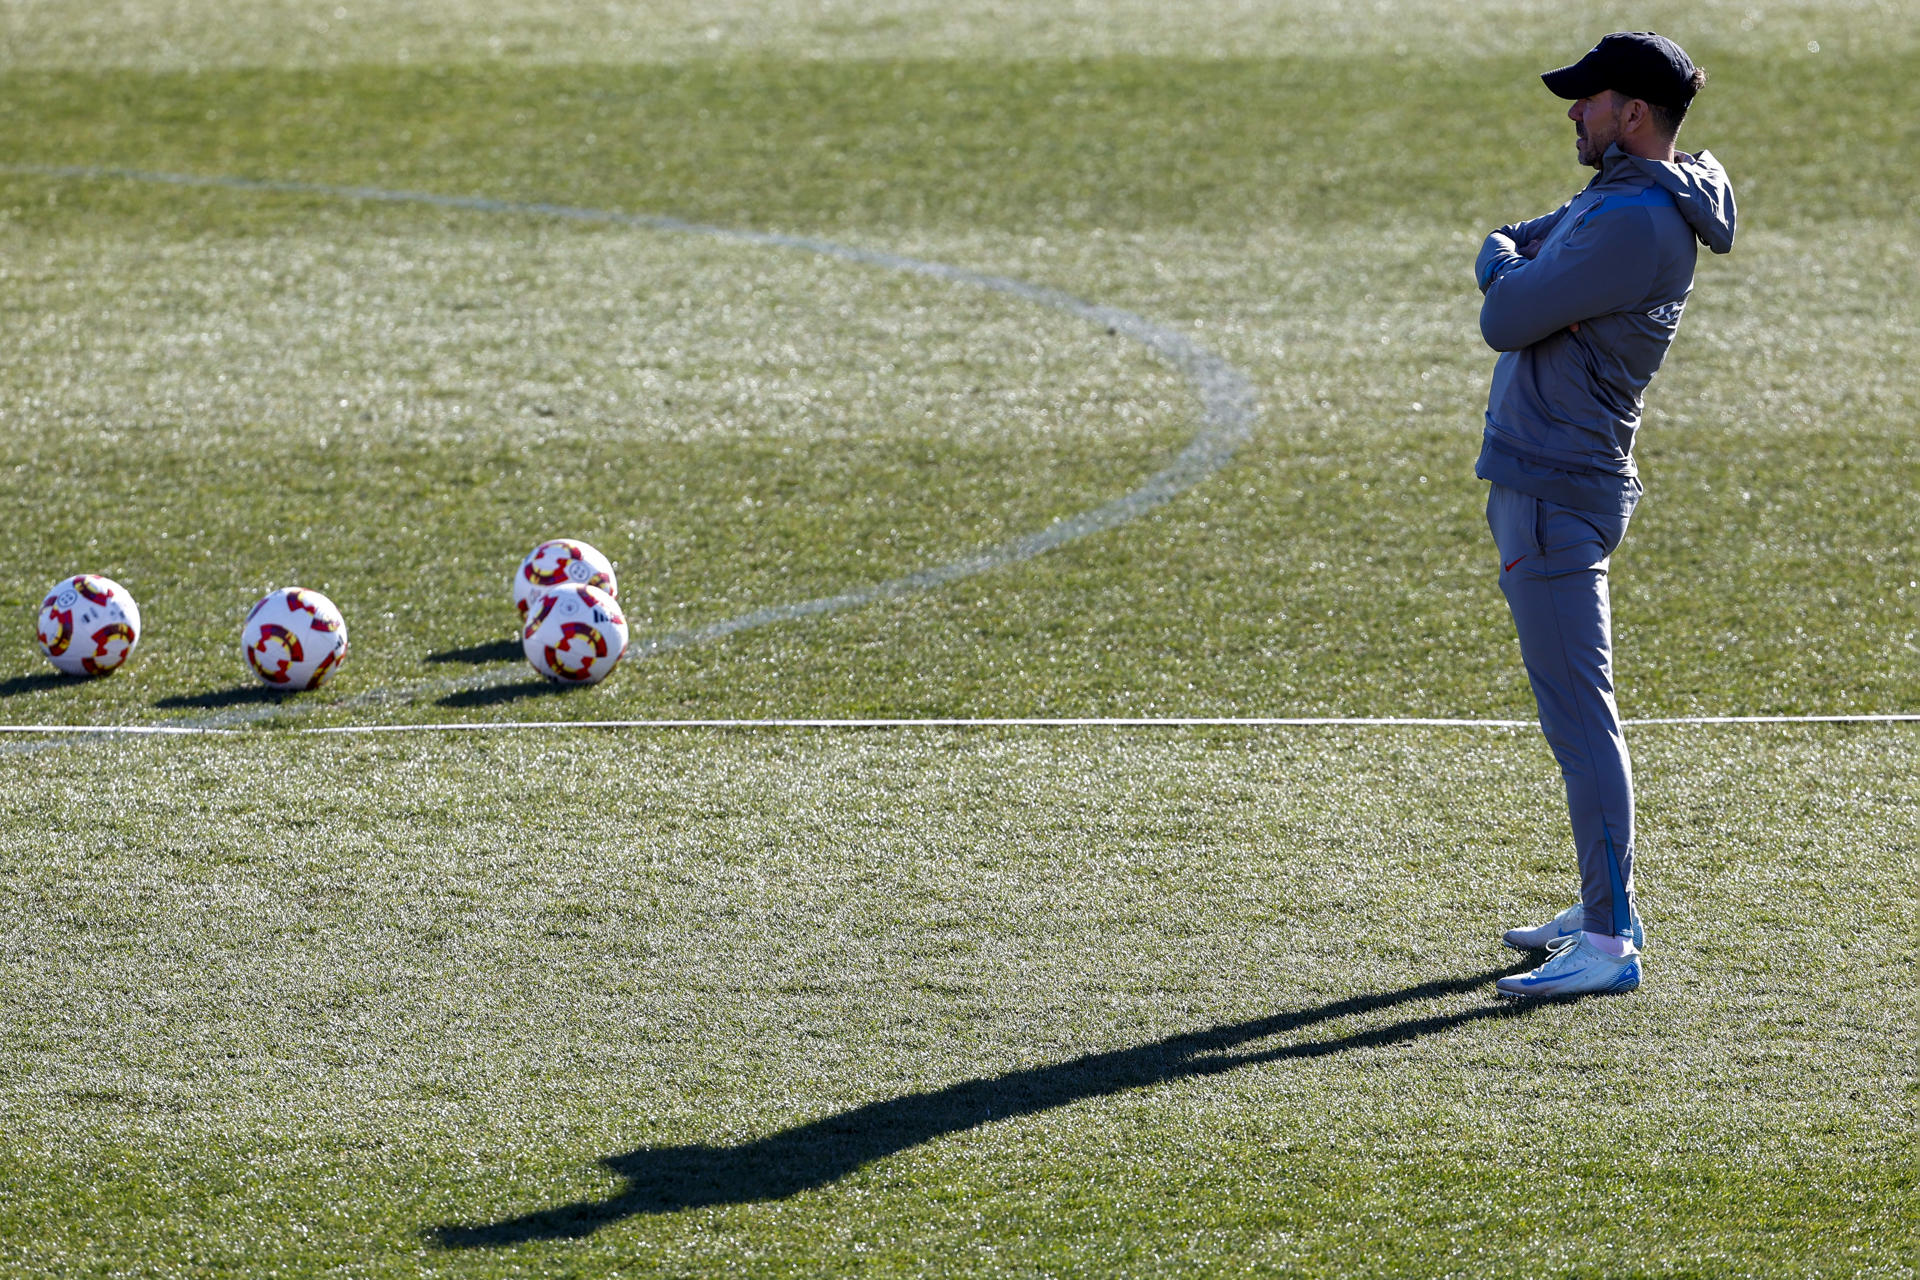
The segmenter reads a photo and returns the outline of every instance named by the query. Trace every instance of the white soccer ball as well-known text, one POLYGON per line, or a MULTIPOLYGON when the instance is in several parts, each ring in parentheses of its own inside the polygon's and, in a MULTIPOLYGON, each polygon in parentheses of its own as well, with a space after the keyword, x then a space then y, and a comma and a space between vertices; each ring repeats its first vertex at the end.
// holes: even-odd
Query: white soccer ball
POLYGON ((594 586, 567 586, 548 589, 535 601, 523 631, 523 649, 528 662, 547 679, 564 684, 594 684, 612 672, 627 648, 629 629, 612 595, 594 586))
POLYGON ((109 674, 123 665, 132 654, 141 633, 141 613, 127 589, 101 575, 81 574, 56 583, 39 608, 37 631, 39 643, 50 663, 66 674, 95 676, 109 674))
POLYGON ((331 676, 348 654, 347 630, 341 612, 329 598, 316 591, 300 588, 284 588, 268 593, 249 612, 242 630, 243 653, 250 668, 261 680, 274 687, 291 690, 315 689, 331 676))
POLYGON ((570 539, 552 539, 540 543, 526 557, 512 579, 512 597, 522 620, 527 619, 533 600, 546 590, 567 585, 596 587, 611 597, 617 597, 617 586, 613 566, 606 556, 587 543, 570 539))

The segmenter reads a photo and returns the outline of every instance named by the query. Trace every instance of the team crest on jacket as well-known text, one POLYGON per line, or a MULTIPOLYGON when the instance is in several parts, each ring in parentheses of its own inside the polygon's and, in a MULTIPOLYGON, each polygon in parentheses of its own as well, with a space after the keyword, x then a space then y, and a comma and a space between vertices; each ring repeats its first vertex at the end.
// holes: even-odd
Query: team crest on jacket
POLYGON ((1685 305, 1685 299, 1681 299, 1660 306, 1648 312, 1648 316, 1663 325, 1671 327, 1677 325, 1685 305))

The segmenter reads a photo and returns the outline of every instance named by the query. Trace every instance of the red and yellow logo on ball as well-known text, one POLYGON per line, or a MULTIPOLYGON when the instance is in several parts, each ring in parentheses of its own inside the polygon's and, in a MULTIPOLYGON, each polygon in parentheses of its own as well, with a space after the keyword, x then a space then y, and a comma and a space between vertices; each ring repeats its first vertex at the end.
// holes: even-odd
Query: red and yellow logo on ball
POLYGON ((130 655, 136 639, 134 629, 125 623, 112 623, 96 630, 91 637, 93 652, 80 660, 83 668, 88 675, 106 674, 119 668, 130 655))
POLYGON ((561 625, 561 635, 556 643, 546 646, 544 652, 547 665, 558 678, 570 680, 583 680, 591 676, 593 664, 598 660, 606 657, 609 651, 605 637, 591 623, 567 622, 561 625), (578 662, 570 662, 567 658, 578 654, 578 662))
POLYGON ((43 608, 38 630, 38 639, 50 656, 57 657, 65 654, 74 638, 73 611, 48 607, 54 604, 54 599, 50 596, 43 608), (50 625, 53 631, 49 635, 50 625))
POLYGON ((94 604, 105 605, 113 600, 113 591, 106 581, 95 576, 82 574, 73 578, 70 583, 79 594, 94 604))
POLYGON ((297 636, 286 627, 273 623, 261 624, 258 640, 246 650, 247 661, 261 678, 276 684, 288 683, 290 679, 289 670, 293 663, 304 660, 303 649, 297 636))

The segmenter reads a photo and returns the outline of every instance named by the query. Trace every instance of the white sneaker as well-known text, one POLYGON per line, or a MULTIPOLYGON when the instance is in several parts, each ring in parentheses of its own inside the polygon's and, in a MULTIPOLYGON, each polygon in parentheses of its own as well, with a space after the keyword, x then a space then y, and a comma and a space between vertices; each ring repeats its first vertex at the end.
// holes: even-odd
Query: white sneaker
MULTIPOLYGON (((1506 930, 1502 940, 1505 945, 1515 950, 1526 951, 1552 947, 1558 940, 1577 936, 1584 929, 1584 903, 1576 902, 1546 923, 1532 928, 1506 930)), ((1641 919, 1636 909, 1632 916, 1631 939, 1635 949, 1645 949, 1645 936, 1641 919)))
POLYGON ((1616 958, 1603 952, 1577 934, 1554 945, 1547 961, 1532 971, 1499 979, 1496 984, 1496 995, 1512 998, 1551 998, 1593 993, 1625 992, 1637 988, 1641 980, 1640 954, 1637 948, 1630 948, 1625 956, 1616 958))

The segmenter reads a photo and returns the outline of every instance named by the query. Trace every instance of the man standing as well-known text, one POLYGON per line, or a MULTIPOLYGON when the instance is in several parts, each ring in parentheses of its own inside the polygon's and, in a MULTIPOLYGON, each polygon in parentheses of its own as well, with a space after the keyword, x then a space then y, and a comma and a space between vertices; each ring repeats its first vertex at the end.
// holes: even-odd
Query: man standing
POLYGON ((1645 389, 1670 346, 1692 285, 1698 241, 1720 254, 1733 246, 1735 207, 1728 176, 1710 154, 1688 155, 1673 148, 1681 121, 1705 78, 1678 45, 1649 31, 1609 34, 1577 63, 1542 75, 1548 90, 1571 103, 1578 160, 1600 171, 1583 191, 1554 213, 1493 231, 1477 257, 1482 334, 1498 356, 1476 475, 1491 482, 1487 516, 1499 554, 1500 584, 1513 616, 1542 727, 1564 777, 1581 881, 1580 900, 1541 927, 1508 930, 1503 941, 1518 950, 1550 949, 1538 969, 1498 980, 1499 995, 1528 998, 1637 988, 1644 935, 1635 899, 1633 794, 1630 763, 1614 695, 1608 566, 1642 490, 1632 454, 1645 389))

